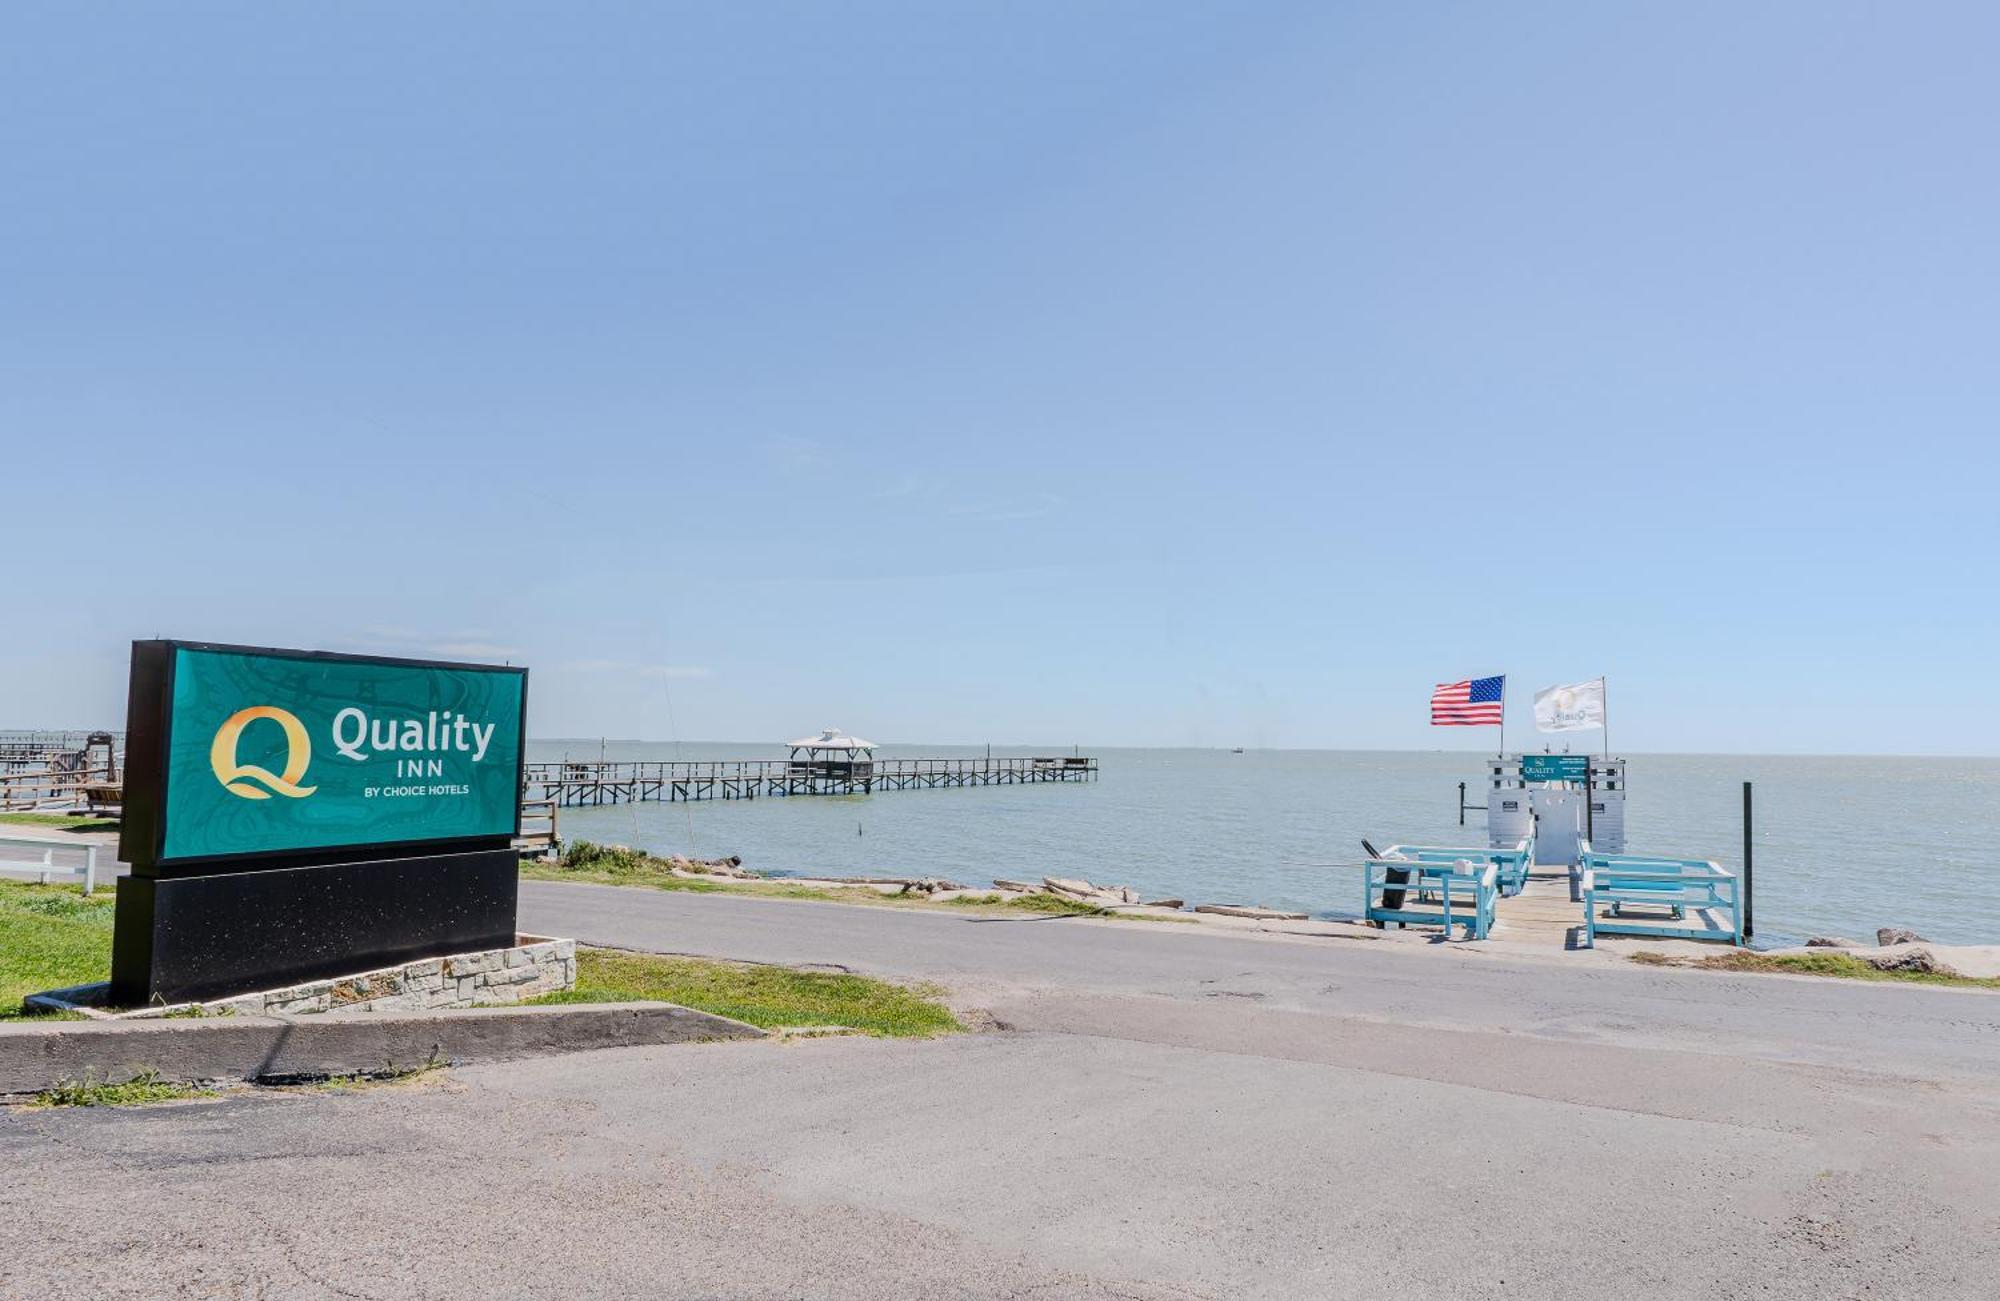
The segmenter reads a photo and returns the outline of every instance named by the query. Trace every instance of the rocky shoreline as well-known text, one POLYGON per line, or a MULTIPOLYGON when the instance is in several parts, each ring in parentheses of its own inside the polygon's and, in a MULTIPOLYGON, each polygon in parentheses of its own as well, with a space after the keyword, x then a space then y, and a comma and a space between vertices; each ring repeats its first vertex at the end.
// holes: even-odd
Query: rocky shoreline
POLYGON ((1203 914, 1263 920, 1305 921, 1310 914, 1266 907, 1260 904, 1220 903, 1196 904, 1190 910, 1184 898, 1147 899, 1131 886, 1107 886, 1076 878, 1041 877, 1037 882, 996 878, 990 887, 979 887, 934 877, 877 877, 765 876, 743 869, 739 857, 720 860, 692 860, 676 856, 667 859, 678 875, 828 887, 865 888, 901 896, 921 896, 942 901, 983 896, 1014 897, 1043 894, 1105 909, 1140 909, 1203 914))
POLYGON ((1843 937, 1815 936, 1808 938, 1803 947, 1807 950, 1832 950, 1848 954, 1881 971, 1895 973, 1914 973, 1952 977, 1980 978, 1989 973, 1972 973, 1959 970, 1937 956, 1930 946, 1934 943, 1910 929, 1898 927, 1883 927, 1877 929, 1875 946, 1872 950, 1864 942, 1843 937))

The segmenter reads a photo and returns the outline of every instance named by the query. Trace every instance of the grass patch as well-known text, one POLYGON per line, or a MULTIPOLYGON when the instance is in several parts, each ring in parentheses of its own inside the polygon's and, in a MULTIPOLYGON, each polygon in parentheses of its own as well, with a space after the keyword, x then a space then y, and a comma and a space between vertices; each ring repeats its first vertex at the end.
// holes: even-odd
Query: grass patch
POLYGON ((954 907, 997 908, 1040 915, 1056 915, 1101 917, 1119 915, 1110 909, 1050 892, 1037 892, 1026 894, 1003 895, 998 893, 961 896, 945 901, 943 905, 954 907))
POLYGON ((1126 912, 1046 891, 1030 893, 963 895, 937 902, 940 907, 973 909, 986 912, 1021 913, 1049 916, 1080 916, 1115 920, 1196 924, 1196 918, 1155 913, 1126 912))
POLYGON ((964 1029, 940 1000, 934 986, 910 987, 857 975, 644 954, 579 947, 577 988, 525 1001, 537 1004, 560 1004, 663 1001, 717 1014, 768 1029, 792 1026, 840 1026, 881 1037, 931 1037, 964 1029))
POLYGON ((1854 954, 1836 950, 1808 953, 1767 954, 1741 950, 1730 951, 1699 958, 1680 958, 1649 950, 1639 950, 1630 955, 1630 961, 1657 967, 1681 967, 1722 972, 1792 974, 1880 982, 1911 983, 1975 988, 2000 989, 2000 978, 1971 977, 1948 972, 1885 970, 1854 954))
POLYGON ((532 863, 524 860, 520 870, 522 876, 532 879, 643 887, 672 892, 746 895, 846 903, 892 902, 889 897, 862 890, 851 891, 787 884, 780 881, 753 883, 727 879, 708 879, 673 875, 663 864, 658 871, 566 867, 558 863, 532 863), (862 899, 850 898, 849 894, 870 896, 862 899))
POLYGON ((130 1106, 217 1096, 213 1090, 163 1080, 155 1070, 146 1069, 125 1082, 115 1083, 88 1080, 63 1082, 36 1095, 34 1103, 43 1106, 130 1106))
POLYGON ((0 1020, 20 1019, 25 1015, 21 1000, 31 993, 107 979, 109 975, 115 892, 101 888, 93 897, 82 896, 80 885, 46 885, 0 879, 0 1020))
POLYGON ((623 846, 606 846, 582 840, 570 842, 556 862, 521 861, 520 874, 530 879, 644 887, 675 892, 726 894, 896 908, 947 908, 1003 915, 1070 915, 1141 921, 1189 921, 1193 919, 1121 912, 1047 892, 1019 895, 990 893, 935 900, 923 894, 890 894, 864 887, 826 887, 789 883, 780 877, 756 881, 676 875, 667 859, 623 846))
POLYGON ((601 844, 583 839, 566 842, 557 864, 562 870, 587 872, 619 877, 673 877, 673 863, 668 859, 626 846, 601 844))
POLYGON ((120 826, 119 820, 114 818, 19 812, 0 813, 0 824, 52 827, 75 832, 104 831, 117 831, 120 826))

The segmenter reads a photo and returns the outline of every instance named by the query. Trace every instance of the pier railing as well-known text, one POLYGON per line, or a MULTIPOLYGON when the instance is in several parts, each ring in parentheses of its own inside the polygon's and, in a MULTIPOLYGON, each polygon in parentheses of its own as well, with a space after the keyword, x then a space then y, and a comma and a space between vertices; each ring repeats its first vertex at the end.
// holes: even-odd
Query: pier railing
POLYGON ((24 772, 0 772, 0 811, 15 811, 80 807, 101 802, 97 797, 101 793, 107 794, 117 785, 112 767, 100 762, 92 766, 75 770, 44 769, 24 772))
POLYGON ((1097 776, 1098 760, 1085 756, 1012 756, 959 758, 921 757, 860 760, 796 759, 589 761, 532 762, 524 765, 523 796, 569 806, 635 802, 673 802, 800 795, 861 794, 900 790, 1089 781, 1097 776))
POLYGON ((1485 940, 1492 930, 1499 893, 1499 867, 1489 862, 1429 862, 1414 858, 1371 858, 1360 864, 1364 879, 1363 918, 1384 928, 1388 922, 1441 927, 1448 939, 1453 925, 1464 925, 1467 939, 1485 940))
POLYGON ((1720 940, 1740 945, 1745 941, 1741 879, 1713 861, 1651 857, 1593 852, 1586 841, 1582 847, 1580 891, 1585 913, 1585 947, 1593 947, 1598 933, 1696 940, 1720 940), (1637 918, 1627 914, 1628 907, 1649 910, 1637 918))
POLYGON ((1503 896, 1518 895, 1524 887, 1534 863, 1535 838, 1532 831, 1511 849, 1468 847, 1393 845, 1383 855, 1392 860, 1408 860, 1430 864, 1453 864, 1463 861, 1479 864, 1489 863, 1498 868, 1498 884, 1503 896))

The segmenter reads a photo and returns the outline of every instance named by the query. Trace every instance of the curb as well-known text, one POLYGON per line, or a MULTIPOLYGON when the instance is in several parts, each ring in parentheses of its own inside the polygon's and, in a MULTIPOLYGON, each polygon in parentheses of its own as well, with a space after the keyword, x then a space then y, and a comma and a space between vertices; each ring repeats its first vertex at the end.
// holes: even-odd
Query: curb
POLYGON ((0 1025, 0 1095, 34 1093, 65 1081, 92 1079, 118 1083, 148 1068, 175 1081, 249 1080, 337 1075, 410 1067, 441 1060, 461 1064, 611 1048, 770 1037, 762 1028, 665 1002, 619 1004, 476 1008, 441 1012, 344 1015, 264 1016, 0 1025))

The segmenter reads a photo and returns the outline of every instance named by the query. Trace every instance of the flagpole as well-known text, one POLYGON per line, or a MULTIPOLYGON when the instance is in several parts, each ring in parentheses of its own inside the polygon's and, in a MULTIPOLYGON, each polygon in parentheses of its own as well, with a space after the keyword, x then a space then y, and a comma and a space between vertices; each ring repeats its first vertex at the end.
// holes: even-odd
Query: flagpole
POLYGON ((1600 703, 1604 714, 1602 726, 1602 741, 1604 748, 1604 756, 1608 762, 1609 756, 1608 733, 1608 678, 1604 675, 1600 675, 1600 703))
POLYGON ((1503 673, 1501 677, 1502 683, 1502 709, 1500 713, 1499 732, 1499 756, 1504 763, 1505 753, 1505 721, 1506 689, 1506 677, 1503 673))

